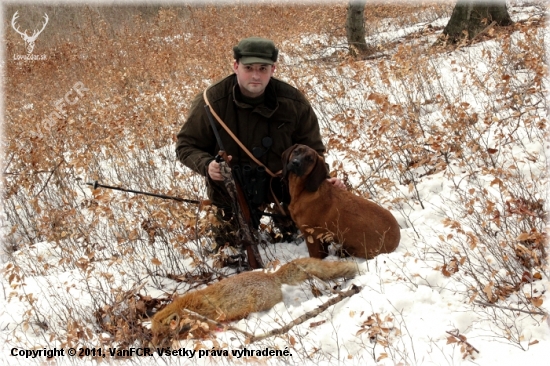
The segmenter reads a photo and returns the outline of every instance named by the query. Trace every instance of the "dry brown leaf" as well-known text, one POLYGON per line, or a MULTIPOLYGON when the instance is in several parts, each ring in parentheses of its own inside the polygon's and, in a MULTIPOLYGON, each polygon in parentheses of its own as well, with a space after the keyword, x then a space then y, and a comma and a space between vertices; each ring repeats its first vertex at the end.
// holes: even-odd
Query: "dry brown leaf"
POLYGON ((491 280, 484 288, 484 290, 483 290, 490 302, 492 300, 493 296, 493 288, 494 284, 491 280))
POLYGON ((289 343, 293 346, 295 346, 296 342, 295 338, 292 336, 290 336, 289 339, 289 343))
POLYGON ((535 298, 531 298, 531 301, 534 306, 538 307, 542 306, 543 302, 543 301, 542 297, 533 297, 535 298))

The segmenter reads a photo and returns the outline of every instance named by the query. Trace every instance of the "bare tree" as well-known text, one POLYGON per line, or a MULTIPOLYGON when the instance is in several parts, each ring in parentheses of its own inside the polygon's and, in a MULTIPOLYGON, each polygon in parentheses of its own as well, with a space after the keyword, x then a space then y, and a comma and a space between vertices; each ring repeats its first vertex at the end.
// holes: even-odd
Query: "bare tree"
POLYGON ((450 19, 443 32, 444 35, 447 36, 448 42, 456 43, 465 38, 472 39, 488 27, 492 25, 505 26, 513 24, 506 6, 506 0, 457 0, 450 19))
POLYGON ((350 47, 350 53, 355 56, 358 55, 366 55, 370 50, 366 43, 365 38, 366 33, 365 30, 365 22, 364 13, 366 2, 366 0, 350 0, 347 11, 346 22, 346 30, 347 40, 350 47))

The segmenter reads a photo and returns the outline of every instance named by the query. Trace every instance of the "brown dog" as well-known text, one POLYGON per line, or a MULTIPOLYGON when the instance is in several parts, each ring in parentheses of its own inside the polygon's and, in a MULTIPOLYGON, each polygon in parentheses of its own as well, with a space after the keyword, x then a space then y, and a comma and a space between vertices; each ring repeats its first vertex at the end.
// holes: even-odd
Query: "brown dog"
POLYGON ((327 181, 328 171, 323 157, 319 156, 316 151, 304 145, 295 145, 283 152, 283 178, 288 181, 291 201, 288 207, 292 218, 305 237, 310 257, 323 258, 328 254, 328 245, 333 241, 342 245, 344 251, 356 257, 371 258, 381 253, 388 253, 394 251, 400 243, 400 228, 395 218, 389 211, 370 201, 339 188, 335 187, 327 181))

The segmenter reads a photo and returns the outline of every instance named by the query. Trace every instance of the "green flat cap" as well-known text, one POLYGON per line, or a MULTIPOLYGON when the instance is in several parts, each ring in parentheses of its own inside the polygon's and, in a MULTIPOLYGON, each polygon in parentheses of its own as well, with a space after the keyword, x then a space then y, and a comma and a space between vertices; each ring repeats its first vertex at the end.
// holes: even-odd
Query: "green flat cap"
POLYGON ((277 60, 278 50, 275 46, 274 42, 268 39, 257 37, 250 37, 240 41, 238 45, 233 48, 234 56, 235 60, 239 60, 241 63, 246 65, 251 64, 274 64, 277 60))

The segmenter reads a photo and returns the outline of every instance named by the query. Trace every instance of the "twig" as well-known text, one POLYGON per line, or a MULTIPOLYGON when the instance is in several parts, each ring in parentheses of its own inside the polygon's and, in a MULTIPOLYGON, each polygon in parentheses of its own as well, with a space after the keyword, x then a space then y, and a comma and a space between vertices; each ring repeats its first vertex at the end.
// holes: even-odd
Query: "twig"
POLYGON ((275 329, 264 334, 256 336, 252 336, 247 339, 248 344, 270 337, 277 335, 283 334, 287 332, 293 327, 302 323, 309 319, 313 318, 321 313, 331 306, 341 301, 346 298, 350 297, 360 292, 362 288, 360 286, 352 285, 351 289, 346 291, 341 292, 338 296, 330 299, 326 302, 319 306, 317 309, 310 311, 295 319, 290 323, 278 329, 275 329))
POLYGON ((39 196, 46 187, 48 184, 51 178, 58 168, 64 161, 62 159, 62 161, 58 163, 50 173, 46 181, 40 190, 35 196, 35 198, 39 196))
POLYGON ((475 40, 480 36, 486 33, 487 32, 497 24, 497 22, 496 21, 492 21, 489 25, 480 32, 477 34, 470 40, 470 44, 472 44, 474 40, 475 40))
POLYGON ((458 330, 456 330, 456 334, 449 331, 446 331, 446 333, 452 336, 457 339, 459 343, 464 343, 474 351, 477 353, 481 353, 479 351, 468 342, 466 341, 466 337, 462 335, 462 337, 460 334, 458 330))
POLYGON ((544 316, 548 314, 545 312, 530 311, 517 308, 512 308, 489 303, 477 300, 473 302, 479 305, 493 307, 503 309, 505 310, 516 311, 532 315, 539 315, 544 316))

